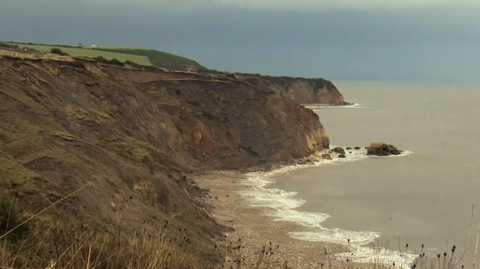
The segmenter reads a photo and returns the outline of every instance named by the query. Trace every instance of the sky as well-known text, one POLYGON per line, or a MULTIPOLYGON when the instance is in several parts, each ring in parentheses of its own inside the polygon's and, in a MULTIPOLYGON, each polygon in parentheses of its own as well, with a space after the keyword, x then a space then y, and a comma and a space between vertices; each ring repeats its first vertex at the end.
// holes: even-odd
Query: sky
POLYGON ((322 77, 328 79, 477 81, 480 77, 480 0, 474 0, 138 0, 0 0, 0 40, 7 41, 71 44, 77 43, 116 46, 148 47, 192 58, 208 68, 225 71, 308 77, 322 77))

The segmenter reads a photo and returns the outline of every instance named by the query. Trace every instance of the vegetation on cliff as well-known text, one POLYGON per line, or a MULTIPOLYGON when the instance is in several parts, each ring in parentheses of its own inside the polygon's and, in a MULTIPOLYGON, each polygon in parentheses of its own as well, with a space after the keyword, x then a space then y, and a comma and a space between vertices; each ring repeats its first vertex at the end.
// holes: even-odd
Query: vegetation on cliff
MULTIPOLYGON (((115 268, 115 262, 127 263, 141 259, 129 251, 146 247, 150 239, 164 237, 163 228, 168 221, 169 232, 168 246, 183 254, 185 245, 174 240, 188 240, 187 256, 191 263, 205 264, 221 257, 209 255, 215 243, 228 228, 219 226, 210 216, 203 204, 196 202, 195 197, 208 197, 208 190, 200 189, 191 178, 191 174, 214 169, 233 169, 302 157, 328 146, 329 141, 315 113, 293 101, 274 93, 265 92, 243 81, 221 76, 169 71, 152 68, 141 68, 127 64, 120 66, 70 56, 0 49, 0 196, 19 210, 19 219, 26 219, 32 231, 20 244, 7 240, 1 255, 28 268, 48 268, 49 262, 61 259, 63 264, 89 262, 88 256, 108 260, 115 268), (104 243, 89 247, 88 241, 104 243), (107 248, 125 251, 106 253, 107 248)), ((3 234, 0 239, 7 239, 11 234, 3 234)))
POLYGON ((61 51, 74 57, 89 57, 91 58, 102 57, 108 60, 116 59, 117 60, 123 62, 129 61, 144 66, 154 66, 160 68, 166 68, 174 70, 206 70, 206 68, 195 61, 184 57, 151 49, 122 47, 92 46, 84 46, 80 44, 76 45, 53 45, 29 43, 11 42, 0 42, 0 46, 13 48, 33 50, 40 52, 49 52, 53 49, 61 49, 61 51))

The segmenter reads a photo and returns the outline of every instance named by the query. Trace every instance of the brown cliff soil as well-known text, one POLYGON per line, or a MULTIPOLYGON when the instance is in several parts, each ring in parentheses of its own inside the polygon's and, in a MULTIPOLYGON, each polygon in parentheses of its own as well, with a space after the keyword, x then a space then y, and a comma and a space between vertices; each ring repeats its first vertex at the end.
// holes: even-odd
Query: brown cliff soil
POLYGON ((123 67, 101 64, 91 60, 48 54, 38 54, 0 50, 0 196, 10 201, 14 196, 22 215, 28 217, 78 189, 84 188, 77 194, 54 206, 34 221, 70 223, 91 229, 104 229, 115 222, 116 229, 129 233, 159 231, 167 220, 174 231, 180 231, 191 240, 197 252, 194 259, 201 263, 211 258, 205 254, 226 229, 212 219, 202 203, 196 202, 194 197, 208 197, 208 191, 200 188, 190 179, 191 175, 214 169, 235 169, 304 157, 314 152, 328 147, 329 141, 316 114, 295 102, 276 93, 263 91, 243 81, 221 75, 169 71, 149 68, 141 69, 127 65, 123 67))

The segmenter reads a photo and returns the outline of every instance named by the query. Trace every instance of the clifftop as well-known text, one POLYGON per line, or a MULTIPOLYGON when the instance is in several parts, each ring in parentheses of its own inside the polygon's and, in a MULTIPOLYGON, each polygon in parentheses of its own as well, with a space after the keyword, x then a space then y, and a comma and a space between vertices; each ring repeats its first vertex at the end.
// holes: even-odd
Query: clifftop
POLYGON ((59 44, 55 45, 43 44, 12 42, 0 42, 0 47, 34 51, 43 53, 50 52, 52 48, 57 48, 74 57, 88 57, 92 58, 100 56, 108 60, 116 59, 122 62, 129 61, 140 65, 149 66, 154 66, 160 68, 166 68, 176 70, 206 70, 208 69, 193 60, 180 56, 169 53, 151 49, 141 48, 117 47, 112 47, 92 45, 84 45, 80 44, 74 45, 63 45, 59 44))
POLYGON ((223 75, 177 72, 126 65, 120 66, 99 63, 90 59, 73 58, 66 56, 0 50, 0 166, 0 196, 17 197, 26 214, 35 213, 75 190, 87 186, 85 190, 62 205, 60 218, 93 227, 101 227, 115 219, 120 211, 124 217, 123 224, 126 228, 156 230, 167 219, 175 228, 185 228, 197 244, 208 245, 225 230, 216 224, 192 197, 208 195, 189 180, 190 174, 215 169, 233 169, 303 157, 329 146, 329 140, 316 114, 295 102, 272 91, 261 90, 248 82, 223 75))

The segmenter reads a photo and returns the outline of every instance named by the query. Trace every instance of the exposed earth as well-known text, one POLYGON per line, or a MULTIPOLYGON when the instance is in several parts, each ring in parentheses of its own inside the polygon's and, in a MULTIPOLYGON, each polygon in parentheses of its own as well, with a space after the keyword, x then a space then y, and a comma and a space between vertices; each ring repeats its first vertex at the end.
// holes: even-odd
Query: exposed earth
MULTIPOLYGON (((170 225, 184 231, 196 245, 213 246, 229 228, 219 224, 204 208, 208 205, 198 200, 209 198, 208 189, 200 188, 191 177, 212 170, 235 169, 291 161, 328 148, 329 140, 316 114, 285 95, 275 90, 267 90, 257 87, 263 77, 256 77, 257 82, 217 72, 208 73, 178 72, 132 65, 116 66, 97 62, 92 59, 1 49, 0 57, 0 195, 7 198, 16 197, 23 216, 30 216, 78 189, 83 190, 56 207, 57 213, 43 215, 39 220, 48 221, 55 217, 62 221, 80 223, 93 229, 101 228, 122 215, 122 227, 128 230, 156 230, 168 221, 170 225)), ((342 104, 343 96, 333 87, 322 86, 319 100, 334 105, 342 104)), ((302 92, 318 92, 319 88, 312 86, 303 79, 288 79, 289 83, 303 84, 302 92)), ((262 83, 275 88, 276 79, 266 78, 262 83)), ((205 255, 198 255, 198 259, 206 259, 205 255)))

